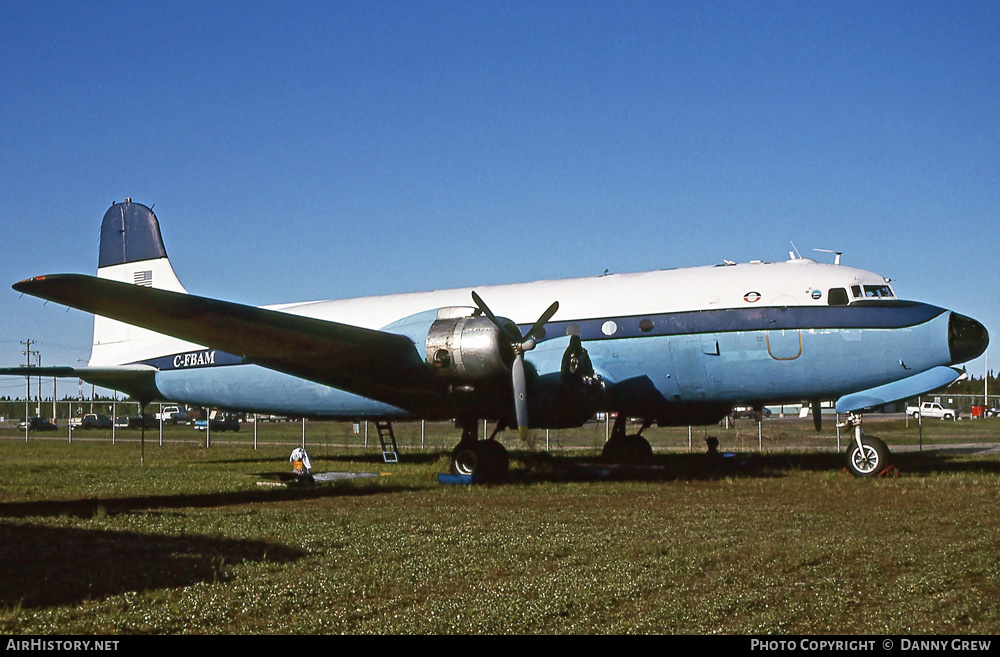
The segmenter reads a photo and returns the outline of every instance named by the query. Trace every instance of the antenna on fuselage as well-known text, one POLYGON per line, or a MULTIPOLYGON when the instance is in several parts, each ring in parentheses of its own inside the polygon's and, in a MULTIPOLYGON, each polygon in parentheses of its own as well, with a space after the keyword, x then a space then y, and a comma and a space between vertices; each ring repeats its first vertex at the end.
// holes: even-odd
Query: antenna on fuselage
POLYGON ((791 240, 789 240, 792 247, 792 251, 789 251, 789 259, 792 260, 799 259, 803 259, 799 252, 797 248, 791 240))
POLYGON ((834 265, 841 265, 841 260, 842 252, 824 249, 813 248, 813 250, 817 252, 832 253, 835 255, 834 265))

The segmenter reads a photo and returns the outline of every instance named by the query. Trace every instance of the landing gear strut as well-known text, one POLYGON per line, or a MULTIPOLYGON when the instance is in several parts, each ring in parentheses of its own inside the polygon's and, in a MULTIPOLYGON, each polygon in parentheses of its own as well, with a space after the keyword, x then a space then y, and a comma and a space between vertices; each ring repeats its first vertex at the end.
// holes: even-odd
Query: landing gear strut
POLYGON ((506 450, 496 437, 504 427, 502 423, 497 425, 489 439, 478 440, 478 420, 464 422, 462 437, 458 445, 452 452, 451 461, 451 469, 453 474, 464 475, 481 478, 487 481, 495 481, 506 475, 509 469, 509 456, 506 450))
POLYGON ((890 451, 884 442, 877 438, 866 435, 861 428, 861 417, 851 414, 840 427, 854 427, 854 440, 847 449, 847 470, 856 477, 876 477, 890 467, 890 451))
POLYGON ((609 462, 625 465, 638 465, 648 463, 652 458, 653 453, 652 448, 648 441, 640 434, 652 424, 652 420, 645 420, 637 433, 629 435, 625 435, 626 427, 626 417, 623 413, 619 413, 616 418, 609 438, 602 451, 603 458, 609 462))

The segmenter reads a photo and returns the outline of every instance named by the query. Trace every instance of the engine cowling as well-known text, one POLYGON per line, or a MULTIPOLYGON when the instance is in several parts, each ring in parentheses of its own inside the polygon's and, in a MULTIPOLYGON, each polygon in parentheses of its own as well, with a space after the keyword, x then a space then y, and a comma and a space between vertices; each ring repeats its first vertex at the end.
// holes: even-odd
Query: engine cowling
POLYGON ((426 361, 452 379, 464 382, 472 382, 495 378, 502 375, 508 377, 514 354, 509 341, 487 317, 478 316, 438 319, 431 324, 426 341, 426 361))

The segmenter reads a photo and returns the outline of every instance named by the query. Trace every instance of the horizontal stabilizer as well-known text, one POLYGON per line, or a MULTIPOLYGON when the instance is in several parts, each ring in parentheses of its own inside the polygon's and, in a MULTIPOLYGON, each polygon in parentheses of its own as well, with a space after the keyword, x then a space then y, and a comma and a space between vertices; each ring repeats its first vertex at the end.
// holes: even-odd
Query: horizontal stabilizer
POLYGON ((218 300, 76 274, 59 274, 33 278, 14 284, 13 288, 18 291, 239 356, 248 362, 406 408, 428 401, 427 396, 436 396, 438 388, 411 340, 405 336, 218 300))
POLYGON ((865 408, 878 406, 892 402, 913 397, 949 385, 962 375, 961 371, 951 367, 939 366, 907 378, 888 384, 846 395, 838 399, 835 406, 837 413, 853 412, 865 408))
POLYGON ((65 378, 78 378, 92 384, 121 391, 136 399, 146 402, 157 400, 160 396, 155 384, 155 368, 143 365, 128 365, 130 366, 94 367, 78 367, 60 366, 0 368, 0 375, 35 376, 65 378))

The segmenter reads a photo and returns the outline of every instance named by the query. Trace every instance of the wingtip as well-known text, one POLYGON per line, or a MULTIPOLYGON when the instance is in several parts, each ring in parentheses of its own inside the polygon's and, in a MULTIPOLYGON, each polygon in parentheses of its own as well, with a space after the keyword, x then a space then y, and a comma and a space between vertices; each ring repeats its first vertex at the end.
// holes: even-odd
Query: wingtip
POLYGON ((39 276, 22 280, 17 282, 12 285, 12 288, 16 291, 20 292, 24 292, 28 289, 37 281, 44 280, 46 276, 39 276))
POLYGON ((82 275, 72 274, 51 274, 47 275, 40 275, 19 281, 13 284, 12 288, 18 291, 24 291, 48 280, 66 281, 71 280, 82 275))

